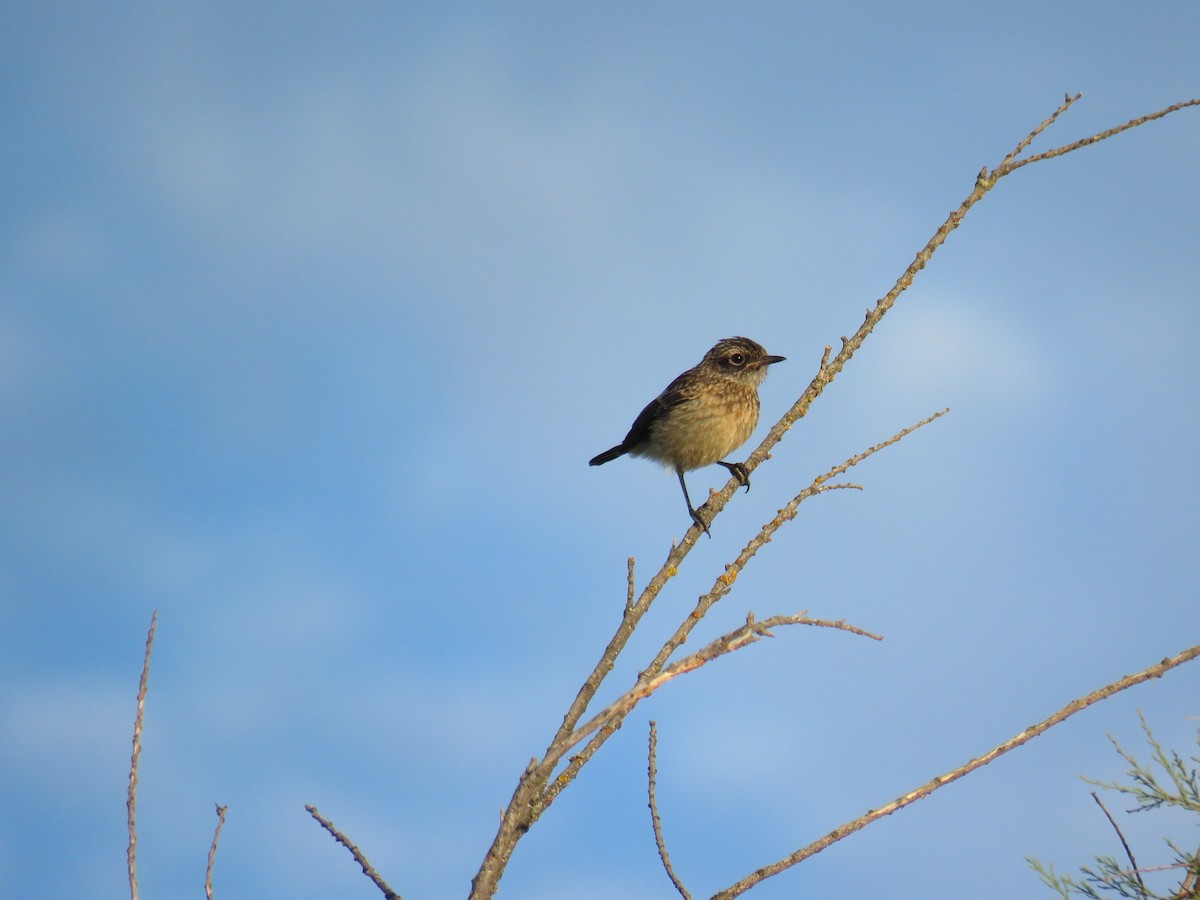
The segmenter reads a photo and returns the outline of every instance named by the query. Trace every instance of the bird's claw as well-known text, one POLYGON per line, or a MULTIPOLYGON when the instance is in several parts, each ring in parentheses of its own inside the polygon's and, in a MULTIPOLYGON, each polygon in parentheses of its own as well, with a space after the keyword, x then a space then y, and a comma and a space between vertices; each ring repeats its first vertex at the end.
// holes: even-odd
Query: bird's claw
POLYGON ((711 539, 711 533, 708 526, 696 510, 689 507, 689 512, 694 523, 697 526, 711 539))
POLYGON ((748 493, 750 485, 749 473, 744 463, 731 463, 723 461, 718 461, 718 464, 723 466, 729 471, 731 475, 738 479, 741 485, 745 487, 748 493))

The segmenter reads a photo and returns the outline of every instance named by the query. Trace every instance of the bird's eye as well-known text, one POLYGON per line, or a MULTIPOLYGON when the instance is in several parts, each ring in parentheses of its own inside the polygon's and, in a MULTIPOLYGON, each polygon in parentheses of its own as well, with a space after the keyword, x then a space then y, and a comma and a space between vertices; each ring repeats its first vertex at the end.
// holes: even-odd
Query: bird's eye
POLYGON ((741 353, 733 353, 728 359, 732 365, 740 367, 745 363, 745 356, 741 353))

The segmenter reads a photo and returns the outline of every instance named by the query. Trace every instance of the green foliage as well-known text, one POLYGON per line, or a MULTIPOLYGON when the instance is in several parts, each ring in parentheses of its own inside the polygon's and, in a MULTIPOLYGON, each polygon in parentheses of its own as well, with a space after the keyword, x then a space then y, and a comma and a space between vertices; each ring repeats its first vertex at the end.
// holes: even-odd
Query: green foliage
MULTIPOLYGON (((1075 896, 1104 900, 1115 897, 1133 900, 1200 900, 1200 859, 1195 851, 1185 850, 1170 840, 1165 841, 1175 857, 1170 865, 1141 868, 1136 864, 1134 855, 1114 823, 1127 857, 1121 861, 1113 856, 1096 856, 1094 865, 1080 867, 1080 878, 1056 873, 1053 866, 1032 858, 1026 859, 1043 882, 1065 900, 1075 896), (1152 889, 1143 877, 1151 872, 1170 875, 1171 887, 1166 894, 1152 889)), ((1101 782, 1085 779, 1090 783, 1132 798, 1137 805, 1127 812, 1140 812, 1167 807, 1179 808, 1200 816, 1200 756, 1190 756, 1191 767, 1176 751, 1168 752, 1156 741, 1144 717, 1139 718, 1152 752, 1150 762, 1144 764, 1109 737, 1117 751, 1130 767, 1125 773, 1132 781, 1128 784, 1101 782)), ((1200 730, 1196 741, 1200 747, 1200 730)))

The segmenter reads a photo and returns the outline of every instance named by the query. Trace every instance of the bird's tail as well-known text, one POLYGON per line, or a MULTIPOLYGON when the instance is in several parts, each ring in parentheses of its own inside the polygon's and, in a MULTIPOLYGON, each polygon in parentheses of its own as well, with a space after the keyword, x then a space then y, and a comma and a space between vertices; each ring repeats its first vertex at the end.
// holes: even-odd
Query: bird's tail
POLYGON ((599 466, 615 459, 623 455, 627 452, 623 444, 615 446, 591 459, 588 464, 591 466, 599 466))

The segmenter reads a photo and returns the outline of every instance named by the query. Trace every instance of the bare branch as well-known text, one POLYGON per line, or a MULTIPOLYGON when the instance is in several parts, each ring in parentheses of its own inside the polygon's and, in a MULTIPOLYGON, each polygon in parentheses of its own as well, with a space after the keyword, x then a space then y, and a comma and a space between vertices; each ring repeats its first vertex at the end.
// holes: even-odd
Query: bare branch
MULTIPOLYGON (((773 535, 783 523, 794 518, 800 503, 822 492, 824 486, 829 480, 842 474, 848 469, 945 414, 949 410, 943 410, 844 461, 817 478, 770 521, 760 531, 743 549, 733 564, 726 565, 725 570, 715 581, 711 590, 699 598, 695 607, 680 624, 674 634, 663 646, 646 668, 630 693, 635 693, 646 680, 658 674, 671 656, 687 639, 693 629, 714 605, 728 593, 737 577, 761 547, 770 541, 773 535)), ((546 787, 539 809, 539 815, 575 777, 582 767, 620 726, 624 716, 622 712, 600 725, 595 735, 580 752, 574 755, 560 774, 546 787)), ((575 745, 584 729, 580 729, 551 749, 545 759, 547 763, 556 764, 570 747, 575 745)), ((595 724, 605 713, 601 713, 590 724, 595 724)))
POLYGON ((1133 119, 1125 123, 1071 143, 1030 157, 1016 162, 1011 162, 1006 158, 1005 164, 998 168, 999 175, 1007 174, 1023 166, 1059 156, 1114 136, 1125 131, 1164 117, 1174 112, 1188 107, 1200 105, 1200 97, 1175 104, 1153 113, 1133 119))
POLYGON ((635 558, 631 556, 627 561, 627 597, 625 609, 627 613, 632 608, 635 598, 635 558))
POLYGON ((752 612, 747 614, 746 624, 717 638, 701 649, 685 657, 656 673, 644 673, 632 688, 571 735, 567 742, 546 758, 542 763, 553 765, 588 735, 600 730, 616 719, 623 719, 635 706, 674 678, 695 670, 720 657, 754 643, 763 637, 775 637, 769 629, 787 625, 806 625, 832 628, 883 641, 883 637, 840 621, 813 619, 803 614, 774 616, 758 623, 752 612))
POLYGON ((1041 123, 1008 154, 997 169, 1002 169, 1009 165, 1022 152, 1063 113, 1082 97, 1082 93, 1078 93, 1073 96, 1066 95, 1062 104, 1046 119, 1041 123))
POLYGON ((360 866, 364 874, 373 881, 383 894, 386 900, 402 900, 401 896, 390 888, 355 844, 343 834, 335 828, 331 821, 322 816, 314 805, 308 804, 304 807, 316 821, 339 843, 346 847, 360 866))
POLYGON ((728 900, 743 893, 767 878, 780 873, 872 823, 928 796, 938 789, 984 766, 1010 751, 1024 744, 1086 708, 1128 688, 1163 675, 1168 671, 1200 656, 1200 644, 1146 669, 1123 678, 1073 701, 1043 721, 1030 727, 982 756, 937 777, 886 805, 840 826, 818 840, 782 859, 759 869, 714 896, 712 900, 728 900))
POLYGON ((127 817, 128 839, 127 857, 128 875, 132 900, 138 900, 138 885, 136 869, 136 802, 145 699, 147 694, 151 655, 156 628, 157 610, 154 610, 145 646, 144 660, 139 687, 135 720, 129 784, 127 795, 127 817))
POLYGON ((218 819, 208 856, 206 871, 205 886, 206 900, 213 900, 212 878, 218 842, 225 820, 228 807, 217 804, 215 808, 218 819))
POLYGON ((649 724, 648 771, 648 796, 655 842, 666 872, 671 881, 684 900, 691 900, 691 895, 678 878, 672 867, 663 837, 660 817, 657 806, 656 793, 656 776, 657 772, 656 761, 657 733, 656 722, 651 720, 649 724))

